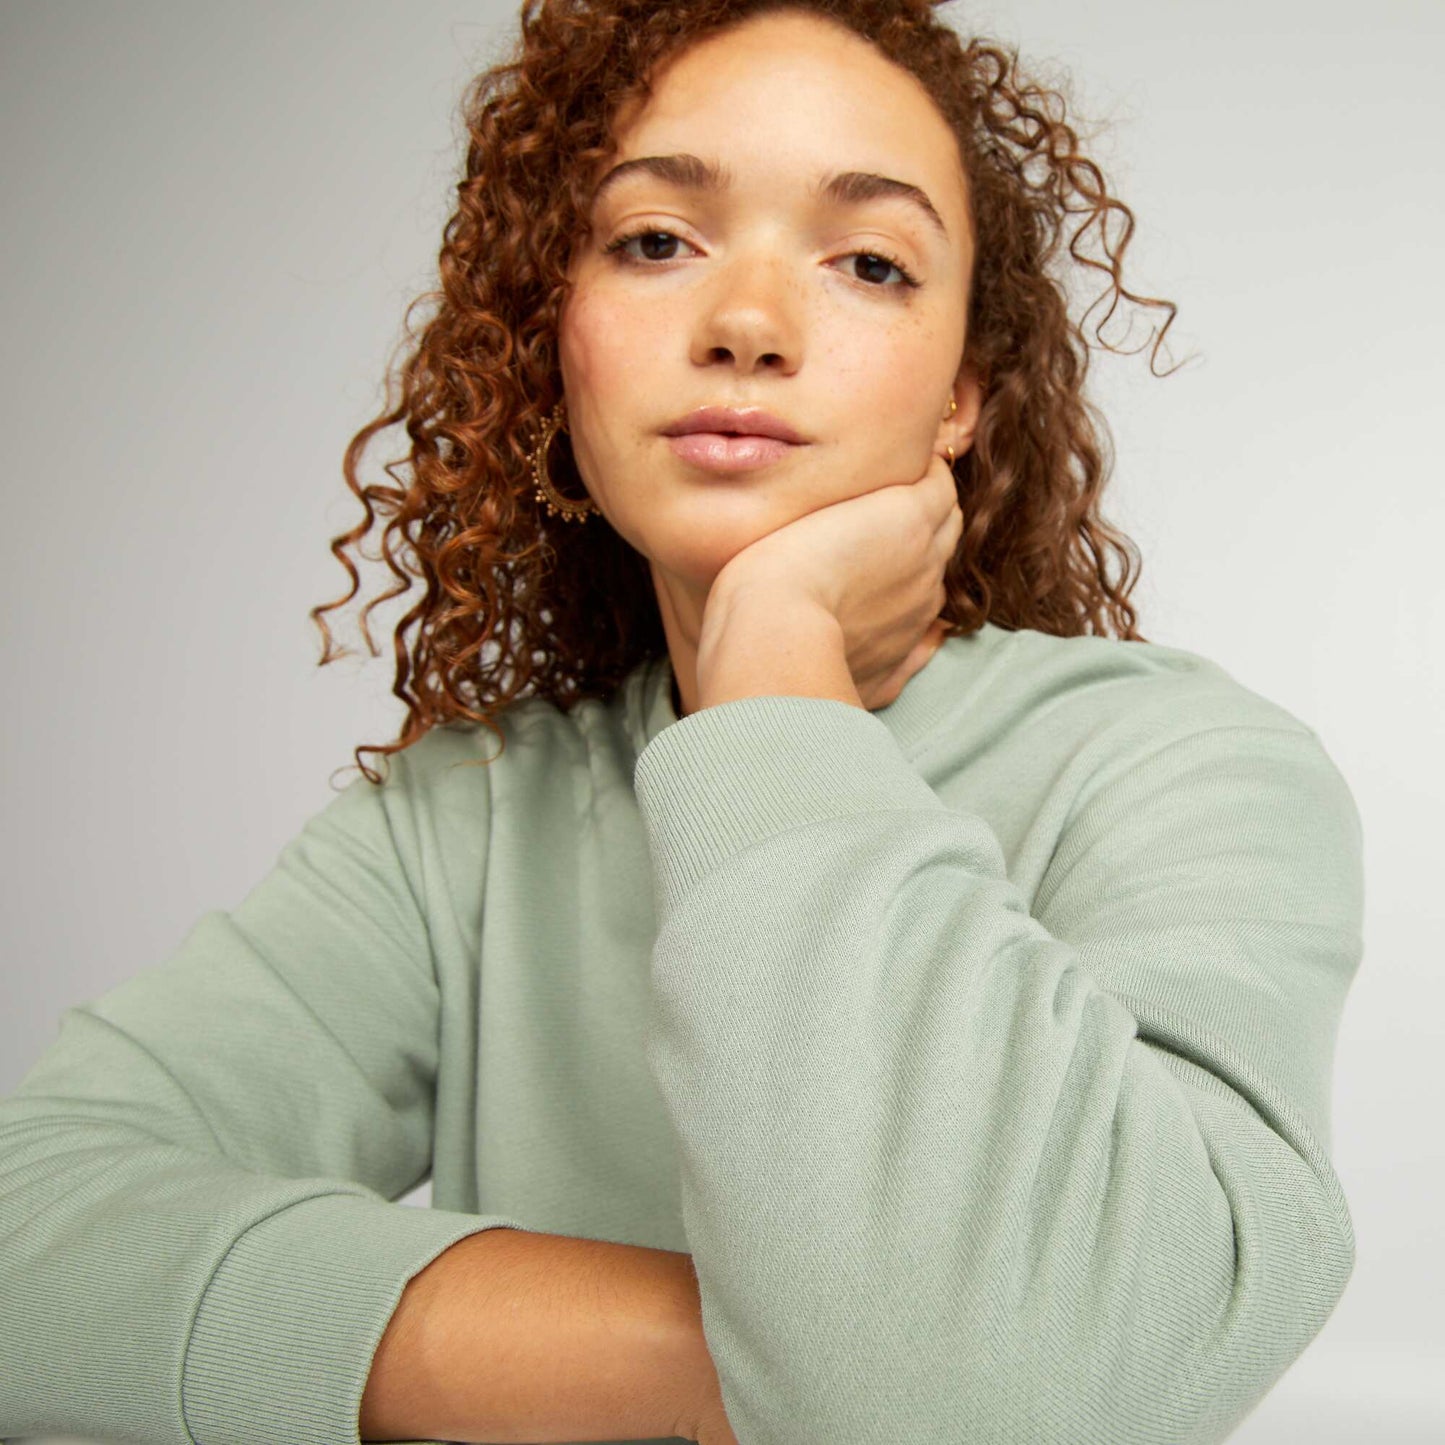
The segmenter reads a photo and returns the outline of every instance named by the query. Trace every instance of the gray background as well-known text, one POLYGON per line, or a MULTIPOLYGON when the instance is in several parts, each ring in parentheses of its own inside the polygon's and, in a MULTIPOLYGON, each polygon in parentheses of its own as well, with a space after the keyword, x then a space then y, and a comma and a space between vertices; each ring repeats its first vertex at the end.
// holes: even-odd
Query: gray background
MULTIPOLYGON (((345 441, 380 406, 382 374, 408 299, 429 287, 459 155, 456 104, 464 83, 515 30, 515 3, 10 3, 0 5, 0 269, 5 725, 0 1094, 13 1087, 55 1035, 59 1013, 170 953, 202 911, 237 904, 304 821, 331 800, 329 777, 359 743, 390 739, 400 720, 386 659, 315 667, 320 639, 305 612, 346 587, 326 541, 359 515, 339 472, 345 441)), ((1337 1058, 1334 1151, 1359 1235, 1357 1272, 1327 1329, 1234 1438, 1245 1442, 1445 1439, 1445 1403, 1425 1364, 1443 1358, 1441 955, 1442 666, 1441 255, 1445 5, 1236 0, 1213 4, 995 0, 945 10, 954 25, 1017 42, 1042 80, 1070 77, 1082 118, 1107 127, 1091 149, 1140 222, 1125 264, 1130 288, 1178 302, 1171 357, 1201 356, 1167 381, 1148 376, 1146 357, 1097 356, 1091 373, 1119 448, 1110 514, 1142 548, 1141 629, 1153 640, 1203 653, 1316 728, 1356 793, 1368 839, 1366 958, 1347 1007, 1337 1058)), ((403 447, 383 437, 364 479, 403 447)), ((386 647, 396 607, 372 615, 386 647)), ((331 625, 360 648, 350 614, 331 625)))

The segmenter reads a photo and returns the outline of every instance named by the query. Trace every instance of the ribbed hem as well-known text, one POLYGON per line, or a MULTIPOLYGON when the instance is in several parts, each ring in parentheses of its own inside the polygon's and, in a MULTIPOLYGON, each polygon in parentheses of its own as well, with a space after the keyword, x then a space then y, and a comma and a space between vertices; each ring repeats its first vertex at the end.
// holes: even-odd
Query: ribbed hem
POLYGON ((183 1368, 182 1412, 192 1439, 202 1445, 255 1445, 262 1440, 292 1445, 358 1445, 360 1404, 376 1349, 409 1280, 459 1239, 492 1227, 526 1228, 511 1218, 416 1208, 352 1194, 332 1193, 301 1200, 256 1223, 236 1240, 209 1283, 194 1321, 183 1368))
POLYGON ((724 859, 782 831, 838 817, 897 809, 943 809, 947 807, 909 762, 889 728, 869 712, 834 699, 781 696, 741 698, 695 712, 658 734, 639 757, 633 781, 654 861, 659 918, 666 918, 672 904, 724 859))

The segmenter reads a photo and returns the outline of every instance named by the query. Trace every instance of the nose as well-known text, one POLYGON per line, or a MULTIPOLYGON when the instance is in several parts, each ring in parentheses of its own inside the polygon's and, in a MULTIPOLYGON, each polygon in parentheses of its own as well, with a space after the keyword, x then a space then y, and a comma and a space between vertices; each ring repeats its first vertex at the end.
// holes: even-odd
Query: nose
POLYGON ((693 360, 702 366, 731 360, 739 371, 749 372, 763 367, 783 371, 795 370, 801 358, 802 327, 797 288, 779 260, 767 261, 754 252, 738 255, 718 268, 713 285, 700 296, 700 308, 694 329, 693 360))

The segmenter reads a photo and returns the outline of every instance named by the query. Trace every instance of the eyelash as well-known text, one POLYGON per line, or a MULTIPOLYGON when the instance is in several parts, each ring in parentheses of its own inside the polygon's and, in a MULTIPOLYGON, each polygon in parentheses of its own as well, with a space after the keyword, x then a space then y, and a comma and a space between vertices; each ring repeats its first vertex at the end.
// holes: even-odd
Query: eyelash
MULTIPOLYGON (((659 261, 638 260, 625 254, 622 249, 631 242, 646 236, 663 235, 680 241, 684 239, 674 233, 654 227, 644 226, 617 238, 604 248, 604 254, 620 253, 619 260, 624 264, 647 267, 664 264, 659 261)), ((874 290, 901 289, 916 289, 922 285, 898 257, 884 250, 874 248, 845 254, 852 256, 862 256, 887 262, 898 270, 904 279, 902 288, 884 284, 860 283, 874 290)))

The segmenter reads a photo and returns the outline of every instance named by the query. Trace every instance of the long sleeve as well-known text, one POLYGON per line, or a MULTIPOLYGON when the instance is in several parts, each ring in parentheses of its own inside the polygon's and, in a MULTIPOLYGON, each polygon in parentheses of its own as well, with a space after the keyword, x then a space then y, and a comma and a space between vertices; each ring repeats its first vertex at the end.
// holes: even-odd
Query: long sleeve
POLYGON ((1009 879, 999 837, 966 797, 944 802, 877 717, 833 700, 761 696, 706 709, 661 732, 638 761, 636 786, 653 860, 657 915, 647 1056, 678 1142, 683 1216, 726 1410, 741 1445, 891 1445, 898 1440, 978 1445, 1173 1445, 1224 1440, 1324 1326, 1354 1267, 1352 1220, 1327 1154, 1330 1061, 1343 1000, 1362 955, 1362 834, 1352 795, 1315 735, 1302 725, 1209 725, 1175 714, 1070 784, 1060 815, 1037 821, 1056 838, 1030 898, 1009 879))
POLYGON ((59 1035, 0 1109, 0 1437, 62 1432, 180 1445, 356 1443, 360 1401, 375 1349, 407 1281, 457 1239, 495 1225, 522 1227, 510 1218, 415 1208, 393 1202, 429 1173, 438 1046, 438 990, 426 923, 394 845, 393 828, 409 824, 403 757, 382 791, 360 778, 309 821, 238 908, 203 915, 170 958, 62 1015, 59 1035))

